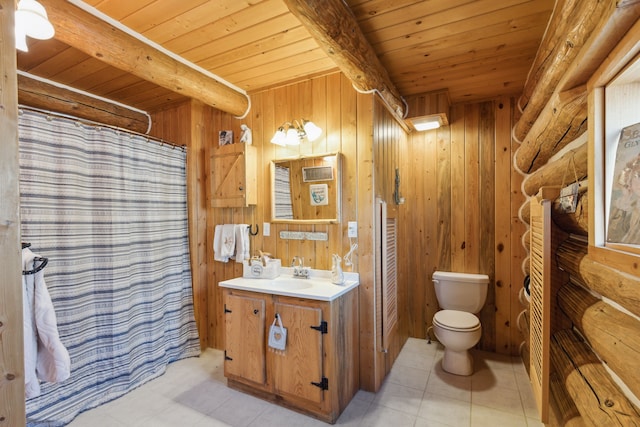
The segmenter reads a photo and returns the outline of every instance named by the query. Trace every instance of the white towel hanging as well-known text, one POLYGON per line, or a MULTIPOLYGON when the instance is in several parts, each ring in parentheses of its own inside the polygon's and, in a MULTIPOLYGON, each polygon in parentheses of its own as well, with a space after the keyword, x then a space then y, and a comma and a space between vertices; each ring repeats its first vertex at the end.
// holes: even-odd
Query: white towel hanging
POLYGON ((235 251, 235 259, 237 263, 242 263, 246 259, 250 259, 250 249, 249 228, 249 224, 239 224, 235 226, 235 242, 236 246, 235 251))
POLYGON ((228 258, 221 255, 222 251, 221 243, 222 237, 222 228, 223 226, 219 224, 215 226, 214 235, 214 241, 213 245, 214 255, 214 261, 227 262, 228 258))
MULTIPOLYGON (((25 394, 27 398, 38 396, 40 392, 39 381, 58 382, 66 380, 70 375, 70 356, 59 337, 55 312, 44 278, 44 274, 42 270, 36 273, 22 276, 23 294, 24 328, 25 376, 25 394)), ((30 270, 34 267, 33 260, 36 255, 26 247, 22 250, 23 270, 30 270)))

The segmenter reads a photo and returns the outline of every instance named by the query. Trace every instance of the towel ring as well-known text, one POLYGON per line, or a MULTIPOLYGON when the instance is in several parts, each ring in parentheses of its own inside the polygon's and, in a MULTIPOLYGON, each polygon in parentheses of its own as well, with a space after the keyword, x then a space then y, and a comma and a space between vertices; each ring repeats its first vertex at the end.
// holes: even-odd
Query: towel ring
POLYGON ((253 232, 252 225, 250 225, 248 226, 249 230, 249 234, 253 236, 254 236, 258 235, 259 231, 259 227, 258 224, 255 224, 256 230, 257 231, 253 232))

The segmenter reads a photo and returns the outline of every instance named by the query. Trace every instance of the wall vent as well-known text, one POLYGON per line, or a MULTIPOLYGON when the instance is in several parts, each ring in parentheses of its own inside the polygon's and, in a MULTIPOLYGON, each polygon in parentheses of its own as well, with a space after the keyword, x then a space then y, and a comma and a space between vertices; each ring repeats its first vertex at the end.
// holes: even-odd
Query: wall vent
POLYGON ((315 166, 311 167, 302 167, 303 181, 306 182, 325 181, 329 181, 333 180, 333 166, 315 166))

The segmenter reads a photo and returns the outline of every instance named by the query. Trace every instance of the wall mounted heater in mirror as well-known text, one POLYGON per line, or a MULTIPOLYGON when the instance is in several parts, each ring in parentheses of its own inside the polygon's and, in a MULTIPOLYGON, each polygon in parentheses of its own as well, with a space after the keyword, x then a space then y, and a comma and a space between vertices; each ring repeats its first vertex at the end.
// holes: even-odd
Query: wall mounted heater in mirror
POLYGON ((271 200, 272 216, 272 222, 289 223, 340 223, 341 186, 340 179, 340 153, 327 154, 276 160, 272 162, 271 200))

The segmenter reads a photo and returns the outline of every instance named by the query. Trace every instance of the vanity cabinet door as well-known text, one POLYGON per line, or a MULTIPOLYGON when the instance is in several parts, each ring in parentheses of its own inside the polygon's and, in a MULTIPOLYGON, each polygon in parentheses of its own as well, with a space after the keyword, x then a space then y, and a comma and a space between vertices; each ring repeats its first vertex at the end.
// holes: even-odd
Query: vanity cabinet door
POLYGON ((265 353, 265 318, 266 298, 240 294, 228 290, 225 294, 225 359, 224 368, 225 376, 236 376, 260 384, 266 384, 265 353))
POLYGON ((319 403, 323 401, 323 389, 311 383, 321 383, 323 376, 323 332, 311 328, 321 324, 323 319, 321 307, 293 304, 275 301, 274 306, 274 312, 280 315, 283 325, 287 330, 287 343, 284 351, 273 351, 269 349, 270 368, 272 369, 273 383, 277 394, 286 394, 313 402, 319 403))

